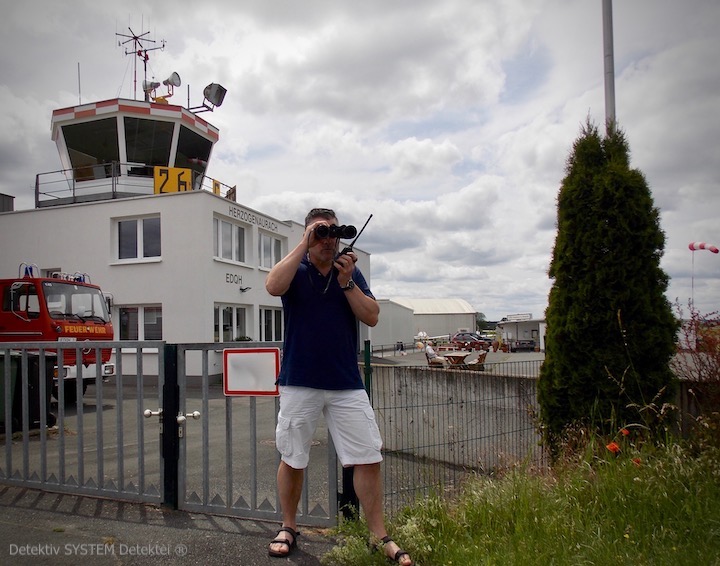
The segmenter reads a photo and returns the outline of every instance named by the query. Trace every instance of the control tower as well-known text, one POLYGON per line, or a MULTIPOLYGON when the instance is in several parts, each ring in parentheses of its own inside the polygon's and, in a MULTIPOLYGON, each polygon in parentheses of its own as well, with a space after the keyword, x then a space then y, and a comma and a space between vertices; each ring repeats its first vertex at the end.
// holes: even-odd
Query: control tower
POLYGON ((219 130, 193 112, 180 106, 160 103, 121 99, 114 99, 55 110, 52 116, 52 138, 56 144, 64 171, 51 174, 54 178, 41 178, 40 174, 36 182, 36 207, 154 194, 159 185, 170 183, 178 190, 200 189, 215 144, 219 138, 219 130))
MULTIPOLYGON (((35 186, 35 208, 202 189, 214 144, 219 140, 219 130, 198 115, 222 104, 227 90, 215 82, 205 87, 203 103, 199 106, 188 108, 168 103, 168 99, 181 83, 178 73, 173 73, 162 82, 142 81, 144 100, 112 99, 55 110, 52 115, 51 134, 60 155, 62 170, 37 175, 35 186), (164 87, 168 91, 159 93, 164 87)), ((139 57, 146 65, 150 48, 144 48, 142 41, 151 41, 133 33, 129 38, 134 47, 125 53, 139 57)), ((221 186, 213 181, 212 190, 219 194, 221 186)))

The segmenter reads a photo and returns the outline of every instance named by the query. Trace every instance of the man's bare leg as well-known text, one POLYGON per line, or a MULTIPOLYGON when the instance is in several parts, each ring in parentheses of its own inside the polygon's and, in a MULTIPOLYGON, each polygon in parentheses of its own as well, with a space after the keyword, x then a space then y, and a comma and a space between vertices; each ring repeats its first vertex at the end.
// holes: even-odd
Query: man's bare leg
MULTIPOLYGON (((297 510, 302 491, 302 487, 304 475, 304 469, 294 469, 281 460, 277 474, 277 483, 280 502, 283 518, 282 526, 292 528, 295 532, 297 529, 296 518, 297 510)), ((281 543, 270 544, 269 548, 276 552, 284 553, 289 552, 289 548, 285 545, 281 543)), ((283 531, 279 533, 277 538, 286 540, 292 544, 292 536, 288 533, 283 531)))
MULTIPOLYGON (((381 468, 379 463, 376 464, 356 465, 354 469, 353 478, 354 487, 364 513, 370 532, 380 540, 387 535, 384 518, 381 468)), ((400 547, 393 541, 385 545, 384 551, 392 559, 400 547)), ((401 556, 400 566, 409 566, 412 562, 409 555, 401 556)))

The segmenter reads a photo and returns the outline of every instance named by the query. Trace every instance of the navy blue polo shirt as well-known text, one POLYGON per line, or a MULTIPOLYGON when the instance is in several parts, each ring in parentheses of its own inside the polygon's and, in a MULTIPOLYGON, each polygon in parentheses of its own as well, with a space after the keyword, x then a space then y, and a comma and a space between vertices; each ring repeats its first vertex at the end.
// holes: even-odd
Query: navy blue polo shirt
MULTIPOLYGON (((328 276, 324 276, 309 261, 306 256, 301 262, 288 290, 282 297, 285 327, 283 358, 278 381, 280 385, 303 386, 319 389, 334 390, 363 389, 364 385, 359 371, 357 354, 358 322, 350 307, 346 295, 337 281, 337 272, 333 269, 328 276)), ((360 270, 356 266, 352 277, 356 285, 368 296, 373 296, 360 270)))

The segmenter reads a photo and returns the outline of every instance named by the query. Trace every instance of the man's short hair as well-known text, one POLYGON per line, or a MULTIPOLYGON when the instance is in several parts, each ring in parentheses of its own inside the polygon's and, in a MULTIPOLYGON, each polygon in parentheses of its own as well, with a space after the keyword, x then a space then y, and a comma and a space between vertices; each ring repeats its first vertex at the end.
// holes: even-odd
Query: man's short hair
POLYGON ((305 219, 305 228, 311 223, 311 221, 317 218, 322 218, 326 220, 336 220, 337 222, 337 217, 335 213, 332 209, 324 208, 312 208, 308 213, 305 219))

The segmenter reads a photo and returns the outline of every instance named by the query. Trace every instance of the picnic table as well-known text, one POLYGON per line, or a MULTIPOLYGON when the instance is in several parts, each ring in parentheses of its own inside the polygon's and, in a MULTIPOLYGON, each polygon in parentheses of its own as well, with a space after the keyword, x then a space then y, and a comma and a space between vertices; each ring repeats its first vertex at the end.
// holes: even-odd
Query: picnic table
POLYGON ((470 354, 469 352, 449 352, 442 355, 449 361, 450 365, 463 365, 464 361, 470 354))

